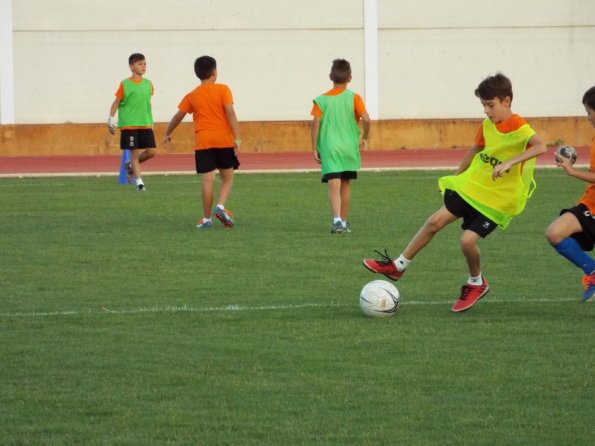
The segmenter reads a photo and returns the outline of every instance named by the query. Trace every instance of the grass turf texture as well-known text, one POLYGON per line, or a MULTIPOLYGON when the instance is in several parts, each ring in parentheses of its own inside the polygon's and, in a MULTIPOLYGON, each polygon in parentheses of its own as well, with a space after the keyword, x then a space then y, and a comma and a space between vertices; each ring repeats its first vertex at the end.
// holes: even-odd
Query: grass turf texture
POLYGON ((580 273, 549 248, 542 232, 562 207, 573 205, 585 186, 556 170, 538 170, 538 189, 526 210, 506 231, 498 231, 481 242, 484 270, 493 290, 469 312, 454 315, 449 310, 468 274, 458 247, 459 225, 448 227, 417 257, 398 287, 402 298, 401 314, 387 320, 365 318, 358 308, 359 289, 375 277, 361 266, 361 260, 386 246, 395 257, 426 218, 442 204, 435 179, 443 173, 418 171, 363 173, 354 185, 351 219, 353 234, 331 235, 326 191, 317 174, 238 175, 229 207, 236 215, 237 227, 227 231, 215 220, 213 229, 194 229, 200 210, 198 178, 189 176, 148 176, 149 193, 139 194, 106 178, 2 179, 0 185, 2 254, 0 258, 0 428, 3 445, 128 444, 283 445, 379 445, 383 444, 440 445, 588 445, 592 439, 595 304, 581 304, 580 273))

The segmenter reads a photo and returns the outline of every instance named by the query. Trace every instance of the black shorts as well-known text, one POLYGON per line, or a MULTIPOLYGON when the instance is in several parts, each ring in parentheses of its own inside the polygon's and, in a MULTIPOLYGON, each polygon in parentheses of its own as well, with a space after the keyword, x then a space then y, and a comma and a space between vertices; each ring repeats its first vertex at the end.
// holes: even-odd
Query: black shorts
POLYGON ((121 150, 129 149, 130 150, 137 149, 156 148, 156 144, 153 129, 129 129, 121 130, 120 142, 121 150))
POLYGON ((481 237, 484 238, 497 228, 498 225, 493 221, 481 213, 464 200, 459 194, 446 188, 444 195, 444 203, 447 210, 456 216, 463 219, 462 229, 473 231, 481 237))
POLYGON ((232 146, 227 148, 212 148, 199 150, 195 150, 195 165, 197 174, 210 172, 216 169, 228 169, 230 168, 237 169, 240 165, 239 161, 235 154, 235 150, 232 146))
POLYGON ((587 207, 583 204, 579 204, 572 208, 561 210, 560 215, 568 212, 574 215, 579 222, 583 230, 582 232, 576 233, 571 235, 577 242, 584 251, 592 251, 595 245, 595 217, 587 207))
POLYGON ((340 172, 333 172, 323 175, 321 181, 326 184, 329 180, 338 178, 341 179, 349 180, 353 180, 357 179, 357 172, 355 171, 344 171, 340 172))

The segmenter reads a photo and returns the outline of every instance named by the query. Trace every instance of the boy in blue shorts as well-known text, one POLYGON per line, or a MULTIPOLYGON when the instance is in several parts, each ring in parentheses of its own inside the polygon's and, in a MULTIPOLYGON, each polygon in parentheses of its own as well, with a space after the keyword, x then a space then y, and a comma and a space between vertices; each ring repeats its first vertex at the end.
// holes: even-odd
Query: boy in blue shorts
POLYGON ((482 80, 474 94, 479 98, 487 116, 479 129, 475 142, 462 161, 455 175, 439 178, 439 186, 444 195, 444 205, 427 220, 397 259, 391 259, 385 251, 381 260, 365 259, 362 264, 371 271, 381 274, 393 280, 399 280, 412 260, 433 238, 443 228, 459 219, 463 219, 460 247, 468 265, 469 275, 467 283, 463 285, 460 296, 452 307, 452 311, 459 312, 468 310, 489 291, 488 281, 482 275, 478 241, 488 235, 498 226, 505 229, 513 217, 521 213, 534 189, 533 169, 536 157, 546 152, 546 146, 524 119, 510 110, 513 96, 511 81, 501 73, 482 80))
POLYGON ((333 219, 331 233, 351 232, 347 224, 347 219, 350 207, 351 197, 350 181, 357 179, 357 171, 361 166, 359 149, 367 149, 370 126, 370 119, 361 96, 347 89, 347 85, 352 80, 350 63, 343 59, 335 59, 331 67, 330 78, 333 83, 333 89, 315 98, 313 107, 311 112, 313 119, 311 130, 311 139, 315 160, 321 164, 322 182, 328 184, 329 198, 333 219), (359 120, 363 121, 363 133, 360 140, 359 120))
POLYGON ((140 164, 156 155, 156 144, 153 129, 153 120, 151 102, 154 88, 150 80, 142 77, 146 71, 146 61, 144 55, 140 53, 134 53, 129 58, 129 66, 132 73, 131 77, 122 81, 115 94, 116 98, 112 104, 108 121, 108 129, 112 135, 116 133, 116 127, 120 127, 120 146, 122 150, 130 149, 131 161, 126 164, 129 184, 134 176, 136 180, 137 191, 146 191, 141 173, 140 164), (118 122, 113 118, 118 112, 118 122))
MULTIPOLYGON (((585 290, 582 297, 583 302, 590 302, 595 300, 595 260, 585 251, 592 251, 595 244, 595 139, 594 137, 590 155, 590 166, 589 171, 582 171, 575 168, 569 159, 562 157, 556 157, 556 164, 563 169, 567 175, 588 183, 585 192, 576 205, 569 209, 564 209, 560 212, 560 216, 549 225, 545 233, 547 239, 557 252, 583 271, 583 284, 585 290)), ((587 113, 587 118, 593 127, 595 127, 595 87, 591 87, 584 95, 582 101, 587 113)))

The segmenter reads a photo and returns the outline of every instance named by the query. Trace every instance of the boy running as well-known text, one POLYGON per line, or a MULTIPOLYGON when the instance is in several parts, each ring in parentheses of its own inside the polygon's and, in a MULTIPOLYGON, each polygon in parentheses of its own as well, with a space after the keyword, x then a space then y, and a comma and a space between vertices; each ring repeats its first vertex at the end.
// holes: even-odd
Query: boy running
POLYGON ((364 259, 364 266, 373 272, 381 274, 393 280, 400 280, 412 260, 432 239, 442 229, 459 218, 463 219, 460 247, 468 265, 469 275, 467 283, 462 286, 461 295, 452 307, 452 311, 459 312, 468 310, 489 291, 488 281, 482 276, 478 240, 488 235, 498 226, 505 230, 513 217, 522 212, 528 199, 535 187, 533 172, 536 157, 546 152, 546 146, 525 120, 511 111, 513 95, 511 81, 501 73, 484 79, 475 90, 475 95, 479 98, 487 116, 479 130, 474 144, 463 159, 455 175, 439 178, 439 186, 444 196, 444 205, 430 217, 413 238, 399 257, 393 261, 385 251, 382 260, 364 259))
POLYGON ((108 128, 111 134, 116 134, 116 127, 121 128, 120 144, 121 150, 130 149, 131 159, 126 165, 129 183, 131 183, 133 175, 136 179, 137 191, 146 191, 141 173, 140 164, 156 155, 156 145, 153 130, 153 120, 151 102, 151 98, 154 92, 154 88, 150 80, 142 77, 146 71, 146 64, 145 55, 138 53, 134 53, 129 58, 129 66, 132 73, 131 77, 122 81, 115 94, 116 98, 112 104, 108 121, 108 128), (118 111, 118 122, 113 118, 118 111))
POLYGON ((217 69, 216 60, 208 55, 197 58, 194 65, 195 73, 202 83, 183 98, 178 107, 178 111, 171 119, 162 142, 167 146, 171 140, 171 134, 187 114, 192 112, 195 132, 195 162, 197 174, 201 175, 203 218, 196 223, 197 228, 207 228, 212 226, 211 213, 226 227, 231 228, 234 224, 232 213, 224 206, 232 189, 234 172, 240 164, 236 156, 241 144, 239 124, 234 110, 232 93, 227 85, 217 83, 217 69), (215 174, 216 169, 220 172, 221 182, 217 204, 213 211, 215 174))
MULTIPOLYGON (((575 168, 569 159, 561 157, 556 157, 556 164, 563 169, 567 175, 588 183, 585 192, 574 207, 562 210, 559 217, 548 226, 545 233, 547 239, 557 252, 583 271, 583 283, 585 290, 582 297, 583 302, 590 302, 594 300, 595 292, 595 260, 585 251, 592 251, 595 243, 595 137, 591 149, 589 172, 582 171, 575 168)), ((587 119, 595 128, 595 87, 591 87, 584 95, 582 101, 587 113, 587 119)))

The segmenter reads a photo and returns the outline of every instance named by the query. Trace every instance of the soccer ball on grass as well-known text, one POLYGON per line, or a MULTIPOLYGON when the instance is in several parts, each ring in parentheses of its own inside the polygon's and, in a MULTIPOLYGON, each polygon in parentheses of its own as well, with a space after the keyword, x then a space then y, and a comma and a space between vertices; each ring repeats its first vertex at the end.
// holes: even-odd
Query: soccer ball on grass
POLYGON ((395 315, 398 310, 400 301, 399 292, 393 284, 383 280, 375 280, 366 284, 361 291, 359 301, 360 307, 365 315, 373 317, 389 317, 395 315))

